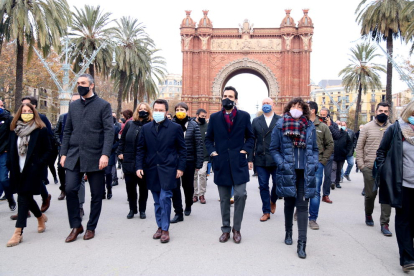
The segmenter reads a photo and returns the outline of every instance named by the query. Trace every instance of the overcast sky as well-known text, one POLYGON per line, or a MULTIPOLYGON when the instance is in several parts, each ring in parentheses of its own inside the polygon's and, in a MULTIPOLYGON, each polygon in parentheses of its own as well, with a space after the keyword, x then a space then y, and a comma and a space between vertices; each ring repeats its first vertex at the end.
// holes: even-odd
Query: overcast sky
MULTIPOLYGON (((100 5, 104 11, 111 12, 114 18, 125 16, 135 17, 146 25, 148 34, 155 40, 156 46, 162 50, 161 55, 166 58, 168 72, 182 74, 182 60, 180 30, 181 21, 185 18, 185 10, 192 10, 191 18, 198 23, 203 16, 202 9, 209 9, 209 17, 213 22, 213 27, 220 28, 236 27, 245 19, 249 19, 255 28, 270 28, 279 27, 287 8, 292 9, 291 15, 296 23, 303 15, 302 8, 310 8, 309 15, 314 22, 313 50, 311 57, 311 79, 316 83, 323 79, 339 79, 338 72, 349 63, 349 50, 360 37, 360 29, 355 20, 355 10, 360 1, 356 0, 341 1, 325 0, 292 0, 288 2, 279 0, 243 1, 233 1, 213 0, 205 1, 183 0, 173 1, 169 0, 145 1, 119 0, 115 1, 103 0, 87 0, 87 5, 100 5)), ((258 77, 250 75, 246 76, 239 75, 229 81, 240 91, 240 104, 251 113, 256 111, 256 104, 266 97, 267 91, 266 86, 258 77)), ((398 54, 401 60, 408 57, 408 47, 396 40, 394 53, 398 54)), ((394 70, 393 92, 408 88, 400 79, 398 73, 394 70)), ((69 5, 81 8, 86 1, 76 0, 68 0, 69 5)), ((375 62, 386 65, 386 60, 384 56, 375 62)), ((382 78, 385 85, 385 74, 382 78)), ((385 49, 385 43, 382 44, 385 49)))

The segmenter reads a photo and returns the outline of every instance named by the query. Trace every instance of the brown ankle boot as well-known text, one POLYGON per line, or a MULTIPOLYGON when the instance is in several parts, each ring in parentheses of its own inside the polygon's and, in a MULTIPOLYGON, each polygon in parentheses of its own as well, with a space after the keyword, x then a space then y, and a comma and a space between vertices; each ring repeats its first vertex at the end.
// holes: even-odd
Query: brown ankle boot
POLYGON ((12 237, 7 243, 7 247, 10 247, 18 245, 19 243, 23 241, 22 230, 22 228, 16 228, 14 233, 12 237))
POLYGON ((46 215, 44 214, 42 214, 42 216, 37 218, 38 222, 38 233, 42 233, 45 232, 46 228, 45 222, 46 223, 48 219, 46 215))

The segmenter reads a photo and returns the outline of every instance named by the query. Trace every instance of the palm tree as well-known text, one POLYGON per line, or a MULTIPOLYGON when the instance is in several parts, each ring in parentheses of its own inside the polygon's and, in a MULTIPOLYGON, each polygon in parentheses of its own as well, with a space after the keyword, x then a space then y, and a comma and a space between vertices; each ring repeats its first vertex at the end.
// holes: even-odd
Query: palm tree
POLYGON ((128 17, 122 17, 117 23, 117 27, 115 30, 113 37, 118 47, 115 48, 117 63, 111 74, 112 78, 115 79, 118 89, 117 117, 122 112, 122 101, 128 90, 129 83, 133 80, 134 76, 139 76, 141 70, 147 66, 146 63, 148 60, 148 49, 154 46, 153 42, 145 31, 145 26, 136 19, 128 17))
MULTIPOLYGON (((373 39, 379 41, 383 40, 386 41, 388 54, 392 59, 393 51, 393 40, 399 37, 403 37, 404 30, 412 17, 408 14, 401 13, 410 1, 406 0, 389 0, 373 1, 369 4, 365 5, 368 0, 362 0, 356 9, 356 13, 358 13, 356 21, 361 25, 361 36, 369 36, 373 39)), ((386 100, 392 108, 392 64, 387 62, 386 100)), ((390 113, 390 117, 392 120, 393 113, 391 108, 390 113)))
POLYGON ((23 88, 23 76, 24 48, 27 44, 29 48, 28 61, 33 56, 33 46, 42 50, 44 56, 47 56, 52 46, 56 47, 60 47, 60 38, 67 34, 67 28, 71 20, 71 14, 67 0, 26 0, 22 1, 14 0, 2 0, 0 4, 0 19, 2 19, 2 28, 5 41, 16 41, 17 52, 16 67, 15 107, 15 111, 20 107, 23 88))
POLYGON ((376 47, 367 43, 356 44, 356 47, 350 49, 352 54, 350 60, 351 63, 339 72, 339 76, 343 75, 342 78, 342 83, 345 89, 349 91, 358 91, 358 96, 356 106, 354 126, 354 131, 357 131, 358 127, 359 116, 361 108, 361 100, 362 90, 365 94, 368 89, 382 89, 382 85, 379 74, 381 72, 385 73, 387 72, 384 65, 370 63, 374 58, 382 56, 376 53, 376 47))
MULTIPOLYGON (((412 19, 408 24, 405 30, 404 37, 407 39, 405 39, 407 42, 408 44, 408 41, 413 40, 414 36, 414 22, 412 19)), ((405 16, 409 18, 413 18, 414 16, 414 2, 410 1, 406 6, 402 12, 405 16)), ((410 55, 413 53, 414 49, 414 43, 413 43, 410 50, 410 55)))
MULTIPOLYGON (((114 30, 114 29, 107 26, 114 20, 110 20, 111 13, 104 13, 99 6, 95 7, 93 6, 85 5, 84 8, 80 10, 75 7, 76 12, 73 13, 73 18, 72 31, 70 34, 72 37, 71 42, 75 44, 75 48, 74 52, 71 56, 72 58, 71 62, 74 63, 73 69, 76 73, 81 69, 81 64, 85 62, 85 57, 89 57, 104 43, 110 43, 110 37, 114 30)), ((95 78, 95 71, 104 76, 108 76, 110 72, 112 57, 112 48, 110 44, 100 49, 94 60, 89 66, 89 73, 95 78)))

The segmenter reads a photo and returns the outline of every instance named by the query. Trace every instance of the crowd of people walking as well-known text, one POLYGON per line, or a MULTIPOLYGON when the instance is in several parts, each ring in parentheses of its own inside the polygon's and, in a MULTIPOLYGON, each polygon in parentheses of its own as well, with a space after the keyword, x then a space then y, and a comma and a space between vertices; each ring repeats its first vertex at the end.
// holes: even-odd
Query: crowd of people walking
POLYGON ((317 103, 294 98, 286 104, 281 115, 275 113, 275 102, 269 98, 262 99, 262 114, 252 120, 249 114, 237 108, 238 91, 232 86, 224 87, 221 111, 210 114, 204 109, 198 109, 192 119, 187 103, 181 102, 171 108, 166 100, 158 99, 151 105, 145 102, 139 103, 135 111, 127 110, 122 112, 123 121, 119 122, 109 103, 94 93, 94 78, 84 73, 78 80, 78 94, 73 95, 67 114, 61 114, 53 132, 48 118, 36 110, 37 100, 33 97, 24 97, 20 107, 13 116, 0 104, 0 195, 5 193, 1 200, 7 200, 11 211, 17 210, 17 214, 10 217, 16 220, 14 233, 7 243, 9 248, 22 242, 27 219, 32 214, 38 219, 38 233, 44 233, 48 219, 45 213, 50 206, 51 196, 47 190, 49 167, 55 184, 60 183, 60 194, 57 200, 66 200, 70 230, 65 242, 74 242, 80 234, 85 232, 83 240, 94 239, 102 208, 102 199, 112 199, 112 188, 118 184, 116 163, 121 164, 128 202, 127 219, 133 219, 136 214, 142 219, 146 219, 148 191, 153 195, 156 225, 153 238, 165 243, 170 241, 170 223, 179 223, 192 214, 192 205, 197 202, 205 204, 207 177, 210 165, 219 194, 222 232, 218 242, 226 243, 232 235, 235 244, 242 241, 241 229, 247 197, 246 185, 250 180, 249 170, 254 169, 257 174, 262 205, 261 223, 268 221, 275 212, 277 203, 284 199, 285 245, 293 245, 293 221, 298 221, 297 252, 299 258, 306 258, 307 229, 318 230, 321 226, 317 223, 321 201, 332 205, 331 190, 340 189, 343 179, 351 181, 350 173, 354 165, 362 172, 364 181, 365 224, 374 227, 373 209, 377 194, 381 205, 380 228, 383 236, 393 236, 389 226, 392 208, 395 208, 395 229, 400 255, 400 264, 404 271, 414 270, 414 204, 411 200, 414 194, 414 101, 405 106, 399 118, 392 124, 389 119, 390 107, 387 103, 377 103, 376 116, 356 133, 343 121, 334 122, 329 109, 318 107, 317 103), (86 182, 91 190, 91 205, 89 219, 84 229, 82 222, 86 182), (43 202, 40 207, 33 198, 40 194, 43 202), (234 202, 233 222, 231 222, 231 206, 234 202), (168 113, 172 108, 176 115, 168 113), (17 203, 13 197, 17 192, 17 203), (175 214, 171 219, 172 207, 175 214), (55 167, 57 158, 57 174, 55 167))

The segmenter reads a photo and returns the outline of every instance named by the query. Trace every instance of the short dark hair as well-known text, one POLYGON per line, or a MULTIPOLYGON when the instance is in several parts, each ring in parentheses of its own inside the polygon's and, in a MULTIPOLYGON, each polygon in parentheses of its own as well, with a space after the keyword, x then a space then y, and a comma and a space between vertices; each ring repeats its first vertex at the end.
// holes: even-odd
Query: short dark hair
POLYGON ((297 98, 293 98, 285 107, 284 109, 284 113, 288 113, 293 105, 295 105, 299 103, 301 106, 303 111, 303 115, 309 119, 310 114, 310 110, 308 105, 302 98, 298 97, 297 98))
POLYGON ((177 108, 180 107, 184 108, 187 112, 188 110, 189 109, 187 104, 183 102, 178 103, 175 107, 174 110, 175 112, 177 108))
POLYGON ((31 96, 26 96, 22 98, 21 102, 23 102, 25 100, 29 100, 32 105, 36 105, 37 108, 38 104, 38 101, 35 97, 31 96))
POLYGON ((201 108, 196 111, 196 115, 199 115, 201 113, 206 113, 207 115, 207 111, 204 109, 201 108))
POLYGON ((168 113, 167 115, 168 117, 168 115, 172 117, 172 113, 168 113))
POLYGON ((380 106, 385 107, 391 108, 390 107, 390 106, 388 102, 382 102, 378 103, 378 104, 376 108, 376 112, 378 110, 380 106))
POLYGON ((125 117, 123 118, 130 119, 133 115, 133 114, 132 110, 128 109, 121 112, 121 114, 125 117))
POLYGON ((168 110, 168 102, 164 99, 158 99, 154 101, 153 107, 154 109, 155 104, 163 104, 165 107, 167 112, 168 110))
POLYGON ((238 99, 238 93, 236 89, 234 87, 230 86, 226 86, 223 91, 223 95, 224 93, 224 91, 229 90, 233 91, 235 95, 235 99, 238 99))
POLYGON ((310 101, 308 102, 310 110, 314 109, 315 110, 315 114, 318 114, 318 105, 317 103, 313 101, 310 101))

